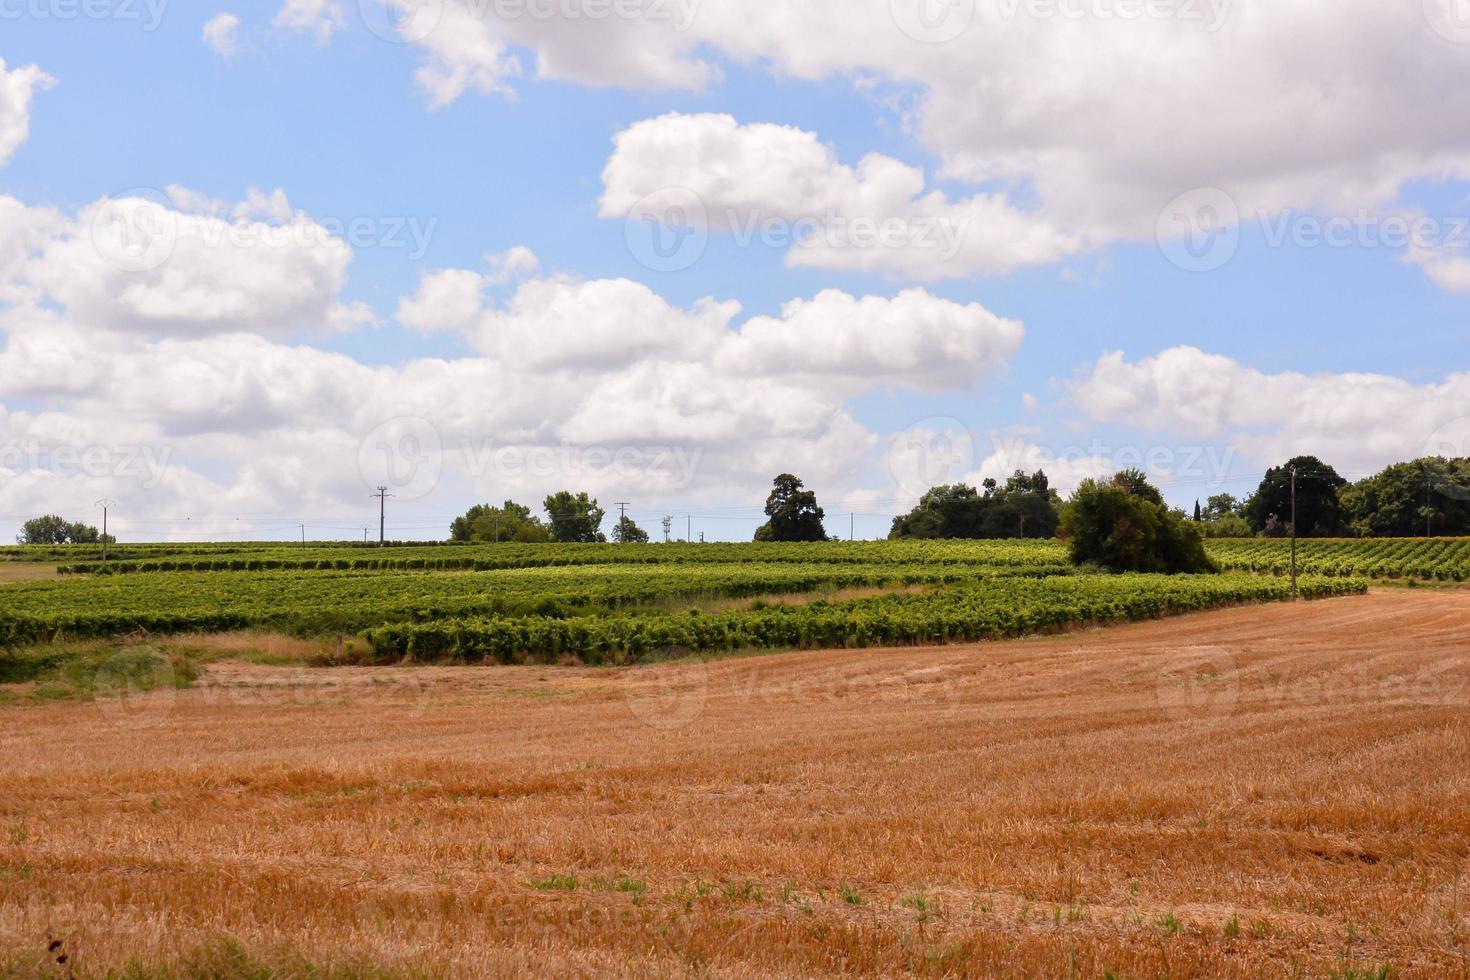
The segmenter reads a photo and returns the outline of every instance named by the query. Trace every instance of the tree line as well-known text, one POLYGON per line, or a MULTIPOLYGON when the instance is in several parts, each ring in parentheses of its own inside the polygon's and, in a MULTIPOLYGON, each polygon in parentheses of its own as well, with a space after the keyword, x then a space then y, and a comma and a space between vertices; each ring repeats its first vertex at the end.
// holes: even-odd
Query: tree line
MULTIPOLYGON (((1292 471, 1296 471, 1296 530, 1301 537, 1397 537, 1470 535, 1470 459, 1425 458, 1394 464, 1369 477, 1351 483, 1316 456, 1299 456, 1268 470, 1256 490, 1242 500, 1223 492, 1195 504, 1192 520, 1204 537, 1280 537, 1290 534, 1292 510, 1292 471)), ((977 488, 959 484, 933 487, 910 513, 894 519, 890 538, 992 538, 1053 537, 1060 526, 1066 506, 1041 470, 1029 475, 1019 470, 1002 485, 990 479, 977 488)), ((1175 516, 1190 517, 1180 509, 1175 516)))
MULTIPOLYGON (((1188 520, 1203 537, 1284 536, 1290 532, 1292 471, 1296 472, 1296 531, 1302 537, 1470 536, 1470 458, 1430 457, 1394 464, 1358 482, 1350 482, 1316 456, 1299 456, 1267 471, 1257 489, 1242 501, 1225 492, 1195 503, 1192 518, 1182 510, 1168 511, 1174 519, 1188 520)), ((1068 508, 1076 500, 1063 501, 1042 469, 1030 474, 1018 470, 1003 482, 987 478, 977 487, 960 483, 931 487, 909 513, 893 518, 890 539, 1054 538, 1062 531, 1068 508)), ((449 539, 456 542, 648 542, 649 534, 624 514, 607 535, 601 529, 607 511, 586 492, 559 491, 543 499, 544 518, 510 499, 498 506, 478 503, 452 522, 449 539)), ((800 478, 785 472, 776 477, 764 508, 767 519, 753 535, 756 541, 827 541, 823 509, 800 478)), ((94 526, 48 514, 25 522, 17 540, 20 544, 45 545, 99 543, 103 537, 94 526)), ((1108 486, 1119 481, 1138 490, 1148 485, 1141 472, 1129 470, 1094 486, 1108 486)))
MULTIPOLYGON (((103 542, 103 536, 96 527, 80 522, 70 522, 58 515, 51 514, 25 521, 16 541, 23 545, 97 544, 103 542)), ((108 544, 115 543, 115 537, 109 534, 106 538, 108 544)))
POLYGON ((1314 456, 1298 456, 1268 471, 1257 489, 1242 502, 1227 493, 1209 497, 1203 507, 1197 502, 1194 515, 1209 536, 1249 536, 1282 537, 1290 533, 1292 473, 1296 472, 1296 527, 1299 537, 1397 537, 1470 535, 1470 458, 1429 457, 1391 465, 1376 474, 1351 483, 1331 466, 1314 456))
MULTIPOLYGON (((543 502, 546 520, 532 514, 530 508, 507 499, 499 508, 488 504, 475 505, 464 515, 453 520, 449 539, 456 542, 579 543, 601 543, 609 539, 600 529, 607 512, 586 492, 561 491, 546 497, 543 502)), ((640 543, 649 541, 649 534, 624 514, 614 526, 611 539, 619 543, 640 543)))

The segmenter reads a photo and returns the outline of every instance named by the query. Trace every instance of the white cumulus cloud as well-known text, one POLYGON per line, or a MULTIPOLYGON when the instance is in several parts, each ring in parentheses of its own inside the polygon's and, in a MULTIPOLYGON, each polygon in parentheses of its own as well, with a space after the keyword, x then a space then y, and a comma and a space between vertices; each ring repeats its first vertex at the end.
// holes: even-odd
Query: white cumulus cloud
POLYGON ((236 15, 228 12, 223 12, 209 19, 203 27, 202 36, 205 44, 217 54, 227 60, 234 57, 237 47, 237 37, 240 21, 236 15))
MULTIPOLYGON (((827 247, 793 251, 791 261, 928 278, 1040 261, 1081 242, 1150 241, 1166 205, 1188 190, 1219 188, 1243 219, 1292 209, 1342 214, 1394 205, 1405 186, 1422 179, 1470 180, 1470 118, 1453 98, 1470 67, 1470 44, 1456 43, 1451 0, 1393 3, 1376 0, 1190 0, 1147 4, 1007 2, 935 5, 933 12, 956 20, 928 27, 903 17, 906 6, 881 0, 809 0, 800 4, 724 2, 649 4, 624 17, 496 16, 466 0, 448 0, 432 26, 418 17, 404 35, 424 52, 419 81, 440 106, 472 90, 510 94, 527 56, 539 77, 601 85, 695 89, 719 81, 718 56, 785 78, 849 80, 882 101, 902 92, 903 124, 938 159, 938 177, 984 188, 963 197, 937 196, 896 169, 869 175, 857 163, 850 177, 827 164, 823 148, 762 130, 736 146, 726 137, 708 147, 668 144, 713 165, 692 175, 722 203, 802 215, 828 188, 799 178, 829 172, 842 187, 911 195, 886 214, 968 220, 979 230, 968 254, 940 263, 910 253, 827 247), (795 177, 787 187, 752 170, 747 149, 758 143, 774 173, 795 177)), ((647 157, 611 175, 614 191, 640 189, 642 170, 666 179, 663 162, 647 157)), ((606 206, 615 212, 629 202, 612 194, 606 206)), ((1452 268, 1435 277, 1458 282, 1452 268)))
POLYGON ((1073 386, 1072 397, 1088 418, 1205 439, 1221 439, 1257 465, 1273 465, 1300 453, 1317 455, 1347 471, 1368 472, 1387 464, 1434 452, 1435 434, 1465 421, 1470 403, 1470 373, 1451 374, 1439 383, 1417 384, 1393 376, 1369 373, 1265 373, 1220 355, 1212 355, 1192 347, 1175 347, 1133 362, 1116 352, 1103 356, 1073 386))
POLYGON ((1007 272, 1026 265, 1053 263, 1083 248, 1083 240, 1014 205, 1002 194, 980 193, 958 201, 927 187, 924 172, 885 155, 869 154, 854 167, 840 163, 834 150, 814 133, 791 127, 763 123, 741 124, 731 115, 673 113, 634 124, 614 137, 614 151, 604 168, 600 214, 608 218, 662 217, 642 214, 642 209, 659 207, 660 193, 674 188, 692 193, 703 211, 686 217, 718 232, 737 236, 746 245, 768 242, 787 248, 789 265, 849 269, 923 280, 1007 272))
POLYGON ((275 336, 360 323, 367 315, 362 308, 338 303, 353 253, 348 245, 305 214, 292 212, 283 195, 255 193, 235 206, 209 201, 191 192, 171 187, 172 200, 158 195, 99 199, 65 220, 38 209, 25 209, 13 199, 0 199, 0 209, 22 210, 28 219, 0 240, 0 270, 11 269, 6 292, 43 297, 63 307, 73 320, 93 328, 170 337, 246 331, 275 336))
POLYGON ((275 26, 312 33, 320 44, 327 44, 334 32, 345 26, 345 17, 341 5, 335 0, 285 0, 274 17, 272 22, 275 26))
POLYGON ((35 65, 15 68, 7 71, 4 59, 0 57, 0 166, 8 163, 19 146, 25 142, 30 133, 30 111, 33 94, 54 85, 54 79, 35 65))

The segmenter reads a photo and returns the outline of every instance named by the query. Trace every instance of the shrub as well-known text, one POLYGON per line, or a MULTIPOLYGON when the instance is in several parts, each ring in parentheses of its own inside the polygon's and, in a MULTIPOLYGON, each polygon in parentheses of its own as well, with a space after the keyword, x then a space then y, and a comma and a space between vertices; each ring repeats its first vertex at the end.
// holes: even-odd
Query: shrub
POLYGON ((1139 474, 1130 472, 1105 483, 1093 480, 1084 481, 1069 500, 1063 515, 1061 533, 1068 542, 1072 561, 1077 564, 1094 564, 1115 572, 1212 573, 1219 569, 1206 553, 1199 530, 1194 524, 1170 513, 1157 491, 1141 480, 1139 474))

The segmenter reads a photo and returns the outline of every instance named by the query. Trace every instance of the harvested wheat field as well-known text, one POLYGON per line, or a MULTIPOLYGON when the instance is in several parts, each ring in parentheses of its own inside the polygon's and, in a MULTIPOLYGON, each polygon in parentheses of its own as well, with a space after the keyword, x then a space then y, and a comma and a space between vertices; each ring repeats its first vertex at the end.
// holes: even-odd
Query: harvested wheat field
POLYGON ((15 975, 231 975, 244 972, 452 975, 820 976, 1385 976, 1464 975, 1470 902, 1470 595, 1402 590, 1305 604, 1247 607, 1042 639, 941 648, 803 653, 623 669, 540 667, 304 669, 217 664, 191 689, 106 702, 0 707, 0 940, 15 975))

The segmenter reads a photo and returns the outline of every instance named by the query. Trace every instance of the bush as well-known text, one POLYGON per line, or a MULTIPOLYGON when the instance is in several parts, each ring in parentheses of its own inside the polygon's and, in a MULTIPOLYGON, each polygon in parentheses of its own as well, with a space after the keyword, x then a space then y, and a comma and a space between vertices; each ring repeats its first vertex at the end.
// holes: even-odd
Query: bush
POLYGON ((1108 482, 1085 480, 1066 504, 1060 533, 1068 541, 1071 559, 1076 564, 1092 563, 1115 572, 1210 573, 1219 571, 1213 560, 1206 554, 1199 528, 1169 511, 1156 490, 1140 479, 1138 473, 1125 473, 1108 482))
POLYGON ((1243 518, 1234 514, 1225 515, 1197 523, 1198 528, 1206 538, 1240 538, 1251 537, 1252 533, 1248 522, 1243 518))

